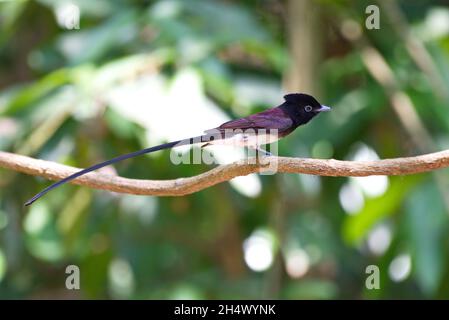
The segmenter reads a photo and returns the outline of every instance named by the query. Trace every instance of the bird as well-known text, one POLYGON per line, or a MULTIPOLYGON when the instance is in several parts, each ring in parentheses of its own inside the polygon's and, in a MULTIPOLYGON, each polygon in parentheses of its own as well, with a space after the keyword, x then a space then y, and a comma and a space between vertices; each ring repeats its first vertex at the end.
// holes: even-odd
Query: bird
POLYGON ((81 170, 47 187, 25 202, 25 206, 29 206, 50 191, 60 186, 88 173, 121 161, 142 155, 165 149, 170 149, 178 146, 200 144, 202 148, 211 145, 233 145, 250 148, 255 150, 266 156, 271 156, 271 154, 265 150, 261 149, 260 145, 272 143, 290 134, 298 127, 307 123, 322 112, 331 111, 330 107, 320 104, 313 96, 303 93, 289 93, 284 96, 284 102, 276 107, 238 119, 233 120, 226 122, 215 128, 206 130, 204 135, 166 143, 122 155, 81 170))

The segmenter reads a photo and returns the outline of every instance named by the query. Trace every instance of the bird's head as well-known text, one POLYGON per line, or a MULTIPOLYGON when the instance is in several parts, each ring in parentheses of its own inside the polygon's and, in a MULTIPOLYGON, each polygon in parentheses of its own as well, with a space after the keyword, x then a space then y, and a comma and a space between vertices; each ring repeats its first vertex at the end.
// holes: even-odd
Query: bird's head
POLYGON ((292 94, 288 94, 284 96, 285 101, 284 104, 287 108, 290 114, 299 125, 304 124, 311 120, 315 116, 322 112, 330 111, 331 108, 320 104, 315 98, 310 95, 305 94, 301 93, 294 93, 292 94))

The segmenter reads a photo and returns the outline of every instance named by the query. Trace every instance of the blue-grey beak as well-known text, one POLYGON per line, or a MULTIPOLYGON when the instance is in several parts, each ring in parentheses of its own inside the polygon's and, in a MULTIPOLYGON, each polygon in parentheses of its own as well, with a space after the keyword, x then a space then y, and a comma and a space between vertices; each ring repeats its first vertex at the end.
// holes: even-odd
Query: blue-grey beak
POLYGON ((323 105, 320 106, 322 107, 318 109, 315 111, 322 112, 326 112, 331 111, 331 108, 327 106, 323 105))

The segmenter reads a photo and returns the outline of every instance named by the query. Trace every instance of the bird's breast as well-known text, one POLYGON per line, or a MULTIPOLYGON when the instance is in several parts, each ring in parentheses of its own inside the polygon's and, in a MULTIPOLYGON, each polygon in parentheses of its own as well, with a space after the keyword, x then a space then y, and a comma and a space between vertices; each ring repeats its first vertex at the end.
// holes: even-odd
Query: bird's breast
POLYGON ((282 137, 278 134, 274 133, 268 133, 242 132, 244 133, 239 133, 223 139, 211 141, 210 144, 221 145, 228 145, 238 147, 254 147, 269 144, 277 141, 282 137))

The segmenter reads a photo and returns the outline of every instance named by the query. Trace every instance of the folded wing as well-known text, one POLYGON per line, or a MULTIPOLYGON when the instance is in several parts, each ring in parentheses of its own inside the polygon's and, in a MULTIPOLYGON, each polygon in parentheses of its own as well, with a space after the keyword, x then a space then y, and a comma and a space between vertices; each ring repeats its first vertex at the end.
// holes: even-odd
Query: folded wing
POLYGON ((291 129, 293 125, 293 121, 282 110, 278 108, 274 108, 255 114, 251 115, 247 117, 229 121, 225 123, 214 129, 208 130, 207 129, 206 133, 213 132, 217 130, 221 131, 243 129, 241 130, 250 129, 265 129, 269 130, 272 129, 278 130, 279 133, 283 133, 291 129))

